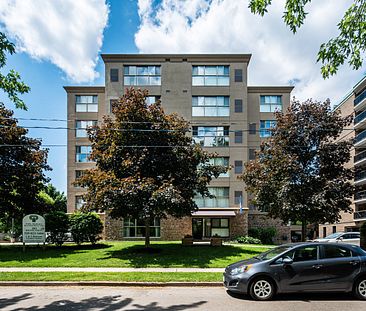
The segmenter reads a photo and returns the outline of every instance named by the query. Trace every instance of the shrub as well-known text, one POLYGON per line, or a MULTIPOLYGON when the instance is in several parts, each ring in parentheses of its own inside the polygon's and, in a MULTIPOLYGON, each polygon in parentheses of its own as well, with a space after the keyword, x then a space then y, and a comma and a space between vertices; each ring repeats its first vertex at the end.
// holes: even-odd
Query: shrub
POLYGON ((50 234, 47 238, 50 242, 56 244, 57 246, 61 246, 64 243, 66 234, 68 232, 69 226, 69 219, 66 213, 58 211, 53 211, 45 215, 46 232, 50 232, 50 234))
POLYGON ((361 226, 360 231, 360 245, 365 251, 366 249, 366 222, 361 226))
POLYGON ((265 228, 253 228, 248 230, 249 237, 250 236, 258 239, 264 244, 273 244, 273 240, 277 232, 277 230, 273 227, 269 227, 265 228))
POLYGON ((250 236, 240 236, 235 239, 235 240, 237 243, 244 244, 261 244, 261 240, 258 239, 250 236))
POLYGON ((76 212, 70 216, 70 227, 72 236, 74 240, 78 245, 84 242, 89 242, 94 245, 100 239, 99 235, 103 232, 103 224, 100 218, 96 213, 92 212, 84 213, 80 212, 76 212))

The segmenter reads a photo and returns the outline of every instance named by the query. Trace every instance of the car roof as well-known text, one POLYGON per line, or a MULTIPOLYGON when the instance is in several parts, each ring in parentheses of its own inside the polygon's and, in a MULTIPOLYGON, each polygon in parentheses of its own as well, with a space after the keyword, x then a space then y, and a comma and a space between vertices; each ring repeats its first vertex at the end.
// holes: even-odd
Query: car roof
POLYGON ((310 242, 301 242, 291 243, 280 245, 281 246, 292 248, 303 246, 312 245, 339 245, 349 247, 355 247, 353 246, 359 247, 359 246, 351 244, 342 243, 336 242, 314 242, 308 241, 310 242))

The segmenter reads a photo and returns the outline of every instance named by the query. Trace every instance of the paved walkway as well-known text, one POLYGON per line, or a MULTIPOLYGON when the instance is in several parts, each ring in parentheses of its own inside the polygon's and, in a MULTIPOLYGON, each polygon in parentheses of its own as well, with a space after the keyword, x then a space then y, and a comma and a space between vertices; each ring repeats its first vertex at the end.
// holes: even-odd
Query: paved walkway
POLYGON ((78 267, 38 267, 40 268, 34 267, 12 267, 6 268, 0 267, 0 273, 3 272, 160 272, 158 273, 167 272, 214 272, 223 273, 225 268, 121 268, 105 267, 101 268, 97 267, 90 267, 86 268, 78 267))

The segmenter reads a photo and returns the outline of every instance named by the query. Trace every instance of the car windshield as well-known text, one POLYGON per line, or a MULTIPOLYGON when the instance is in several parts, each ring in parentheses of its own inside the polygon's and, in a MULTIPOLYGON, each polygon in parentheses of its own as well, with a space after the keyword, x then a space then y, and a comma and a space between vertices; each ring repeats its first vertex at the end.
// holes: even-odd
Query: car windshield
POLYGON ((337 238, 343 234, 341 233, 334 233, 330 235, 325 237, 325 239, 333 239, 337 238))
POLYGON ((263 253, 255 257, 256 258, 262 260, 267 260, 271 259, 284 252, 292 248, 292 246, 288 245, 283 245, 285 246, 280 246, 263 253))

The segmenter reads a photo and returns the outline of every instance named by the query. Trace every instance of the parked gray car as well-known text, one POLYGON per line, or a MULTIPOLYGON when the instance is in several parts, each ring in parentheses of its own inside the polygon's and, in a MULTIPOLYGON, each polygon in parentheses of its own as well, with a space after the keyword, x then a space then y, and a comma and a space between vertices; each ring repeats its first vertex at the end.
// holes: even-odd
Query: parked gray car
POLYGON ((366 252, 356 245, 337 243, 304 242, 300 243, 282 245, 250 259, 237 262, 226 267, 223 277, 225 286, 228 291, 250 295, 254 300, 269 300, 277 293, 304 292, 352 292, 360 299, 366 300, 366 252))

